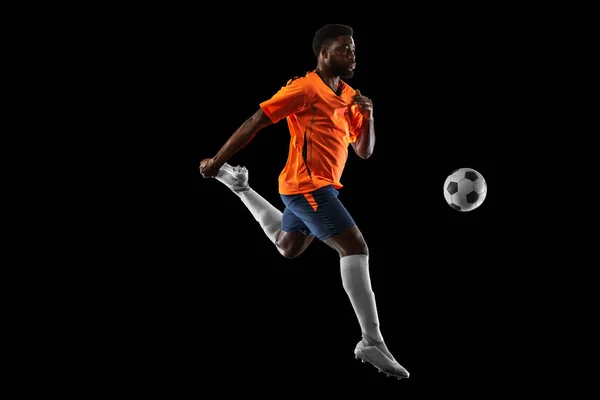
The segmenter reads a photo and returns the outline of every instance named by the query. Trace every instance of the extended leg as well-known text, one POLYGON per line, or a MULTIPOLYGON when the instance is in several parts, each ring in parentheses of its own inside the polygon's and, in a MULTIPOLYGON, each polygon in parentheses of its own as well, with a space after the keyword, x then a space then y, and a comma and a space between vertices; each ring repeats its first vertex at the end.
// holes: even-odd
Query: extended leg
POLYGON ((398 378, 408 378, 409 372, 397 362, 385 345, 380 328, 375 296, 372 289, 369 271, 369 263, 368 248, 360 231, 356 225, 324 241, 338 252, 340 256, 340 267, 343 286, 350 300, 362 331, 362 339, 355 348, 355 356, 363 361, 367 361, 372 364, 380 371, 398 378))
POLYGON ((379 326, 379 321, 374 293, 371 287, 369 272, 368 256, 361 254, 343 256, 340 260, 343 285, 349 297, 362 330, 362 339, 355 348, 355 356, 374 365, 380 371, 398 378, 408 378, 409 372, 396 361, 385 344, 379 326))

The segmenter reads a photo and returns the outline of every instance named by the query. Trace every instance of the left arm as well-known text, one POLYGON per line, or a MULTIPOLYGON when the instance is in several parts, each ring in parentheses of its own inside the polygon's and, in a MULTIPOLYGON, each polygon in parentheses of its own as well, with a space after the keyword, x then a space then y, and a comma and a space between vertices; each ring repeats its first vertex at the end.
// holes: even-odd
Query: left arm
POLYGON ((358 110, 362 115, 363 119, 360 134, 357 136, 356 141, 351 143, 357 155, 363 159, 369 158, 373 153, 375 142, 375 134, 372 102, 368 97, 361 95, 359 90, 357 90, 352 102, 358 106, 358 110))

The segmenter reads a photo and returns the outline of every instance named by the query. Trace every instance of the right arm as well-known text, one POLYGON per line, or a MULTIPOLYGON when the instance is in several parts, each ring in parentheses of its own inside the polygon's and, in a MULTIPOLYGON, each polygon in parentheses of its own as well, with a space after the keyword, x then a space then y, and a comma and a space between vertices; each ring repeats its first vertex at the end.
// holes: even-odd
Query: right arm
POLYGON ((200 172, 204 178, 215 177, 222 165, 226 162, 236 153, 246 146, 254 137, 258 131, 272 124, 271 120, 260 107, 256 112, 243 123, 229 138, 214 157, 205 159, 200 163, 200 172))

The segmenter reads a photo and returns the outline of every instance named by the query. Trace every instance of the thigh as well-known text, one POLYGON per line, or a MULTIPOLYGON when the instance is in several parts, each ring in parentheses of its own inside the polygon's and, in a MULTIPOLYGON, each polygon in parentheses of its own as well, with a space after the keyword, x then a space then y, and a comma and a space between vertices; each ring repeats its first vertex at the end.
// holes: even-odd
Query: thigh
POLYGON ((354 220, 338 198, 339 192, 331 186, 326 186, 308 194, 288 196, 284 195, 281 196, 286 206, 286 210, 302 221, 302 224, 308 228, 310 232, 322 241, 324 241, 345 231, 349 228, 356 225, 354 220))
POLYGON ((323 240, 327 245, 338 252, 340 258, 350 255, 359 254, 369 255, 368 247, 360 230, 357 225, 348 228, 340 233, 323 240))
POLYGON ((277 239, 277 245, 282 255, 287 258, 294 258, 303 253, 315 237, 307 225, 286 205, 290 203, 285 198, 284 202, 286 206, 282 216, 281 231, 277 239))
POLYGON ((283 231, 289 233, 300 233, 307 236, 312 234, 308 226, 304 223, 302 219, 293 212, 292 208, 288 207, 288 203, 286 203, 286 207, 283 213, 281 226, 283 231))

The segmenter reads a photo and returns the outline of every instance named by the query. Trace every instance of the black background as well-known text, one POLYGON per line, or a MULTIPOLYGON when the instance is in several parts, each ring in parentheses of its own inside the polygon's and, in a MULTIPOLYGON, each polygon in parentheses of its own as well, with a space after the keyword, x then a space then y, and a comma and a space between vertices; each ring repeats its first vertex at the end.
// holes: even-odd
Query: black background
MULTIPOLYGON (((518 367, 527 370, 524 359, 513 350, 523 339, 524 312, 517 303, 524 284, 515 256, 521 247, 505 211, 506 159, 518 171, 520 133, 528 127, 519 122, 529 90, 522 83, 528 49, 519 14, 471 10, 432 10, 319 12, 283 11, 276 17, 258 16, 259 10, 238 11, 238 16, 205 13, 200 21, 182 10, 172 11, 149 22, 152 34, 140 34, 150 55, 147 68, 137 72, 151 83, 140 92, 153 104, 142 112, 145 123, 160 135, 147 136, 157 147, 144 169, 146 203, 136 205, 148 215, 138 223, 154 237, 139 246, 148 267, 140 267, 130 312, 125 312, 125 323, 148 328, 132 339, 134 348, 149 346, 143 357, 160 377, 145 384, 222 390, 230 385, 253 392, 321 387, 381 386, 426 394, 435 391, 476 396, 500 392, 515 373, 516 357, 521 357, 518 367), (317 240, 297 260, 282 259, 240 200, 218 181, 201 177, 197 170, 201 159, 212 157, 240 124, 292 77, 301 75, 317 66, 310 44, 315 30, 331 21, 353 25, 357 57, 356 76, 347 82, 373 100, 377 140, 373 157, 361 161, 351 149, 339 197, 360 227, 370 249, 370 272, 384 338, 393 355, 412 373, 409 380, 397 381, 354 359, 353 350, 360 337, 360 328, 341 282, 338 254, 317 240), (464 166, 481 172, 489 190, 483 205, 470 212, 455 212, 445 201, 441 187, 449 173, 464 166)), ((285 163, 289 136, 284 121, 262 130, 249 145, 229 160, 230 164, 248 167, 251 187, 282 211, 276 180, 285 163)))
MULTIPOLYGON (((502 192, 498 162, 508 130, 506 91, 510 89, 514 59, 506 35, 485 24, 443 23, 424 20, 412 30, 399 25, 378 27, 376 21, 359 18, 332 18, 354 26, 357 52, 357 75, 348 83, 373 99, 377 141, 374 155, 368 160, 360 160, 351 149, 339 197, 356 220, 369 246, 372 284, 376 294, 382 332, 393 355, 413 374, 410 380, 398 382, 355 360, 352 352, 360 336, 360 329, 341 283, 338 254, 316 240, 302 256, 290 262, 279 255, 242 203, 220 183, 195 176, 192 182, 197 209, 191 216, 198 238, 194 261, 202 277, 195 288, 211 288, 208 293, 199 290, 197 308, 208 314, 198 317, 207 324, 203 332, 213 334, 226 345, 211 349, 209 359, 226 353, 232 360, 218 360, 214 368, 226 372, 232 362, 245 373, 242 381, 258 387, 277 381, 307 386, 320 383, 363 383, 421 387, 425 392, 446 384, 464 389, 481 384, 485 387, 505 379, 505 370, 512 362, 506 339, 513 333, 506 298, 511 282, 502 261, 508 244, 502 240, 500 212, 502 192), (445 202, 441 188, 448 174, 460 167, 476 168, 488 182, 488 196, 480 208, 466 213, 455 212, 445 202)), ((231 27, 231 39, 208 45, 217 46, 213 53, 200 45, 199 52, 210 57, 213 68, 197 73, 211 82, 205 90, 201 86, 195 111, 199 123, 189 128, 196 157, 189 169, 195 171, 202 158, 213 156, 233 131, 292 76, 301 75, 317 66, 310 47, 314 30, 333 19, 315 19, 310 22, 289 26, 286 21, 231 27), (210 92, 208 111, 202 99, 210 92), (204 125, 208 113, 211 127, 204 125)), ((279 209, 284 210, 277 191, 277 176, 285 164, 289 136, 285 122, 260 131, 255 140, 229 161, 233 165, 244 165, 249 169, 251 186, 279 209)))

